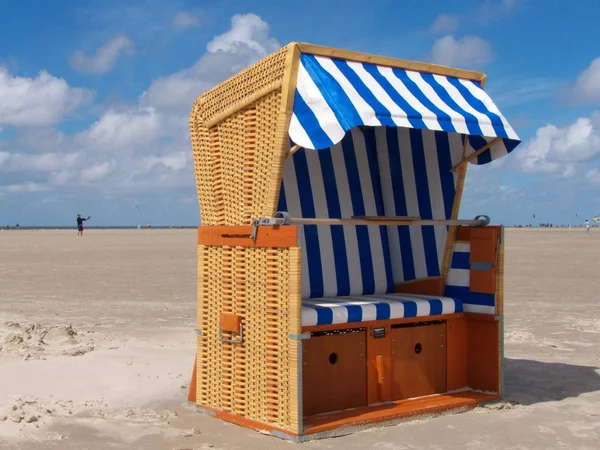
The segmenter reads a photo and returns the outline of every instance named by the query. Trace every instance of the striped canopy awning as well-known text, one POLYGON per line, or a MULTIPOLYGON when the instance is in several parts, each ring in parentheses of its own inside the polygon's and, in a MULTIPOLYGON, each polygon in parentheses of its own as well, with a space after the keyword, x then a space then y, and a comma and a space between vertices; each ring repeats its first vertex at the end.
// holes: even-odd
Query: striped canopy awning
POLYGON ((301 147, 318 150, 328 148, 340 142, 348 130, 358 126, 387 126, 453 132, 469 136, 466 157, 488 146, 487 150, 481 151, 471 162, 475 164, 485 164, 508 154, 520 143, 519 137, 478 82, 464 79, 307 54, 302 54, 298 74, 293 113, 289 131, 291 140, 301 147))

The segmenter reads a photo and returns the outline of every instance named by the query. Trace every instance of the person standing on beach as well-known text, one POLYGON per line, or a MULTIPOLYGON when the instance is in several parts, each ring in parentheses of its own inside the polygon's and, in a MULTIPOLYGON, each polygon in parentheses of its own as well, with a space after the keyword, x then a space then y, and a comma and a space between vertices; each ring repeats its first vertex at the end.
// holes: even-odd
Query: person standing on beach
POLYGON ((83 222, 88 220, 92 217, 88 216, 87 218, 82 218, 80 214, 78 214, 77 217, 77 223, 78 231, 77 236, 83 236, 83 232, 84 228, 83 226, 83 222))
POLYGON ((586 235, 590 236, 590 229, 591 227, 589 222, 587 218, 584 223, 585 225, 586 231, 586 235))

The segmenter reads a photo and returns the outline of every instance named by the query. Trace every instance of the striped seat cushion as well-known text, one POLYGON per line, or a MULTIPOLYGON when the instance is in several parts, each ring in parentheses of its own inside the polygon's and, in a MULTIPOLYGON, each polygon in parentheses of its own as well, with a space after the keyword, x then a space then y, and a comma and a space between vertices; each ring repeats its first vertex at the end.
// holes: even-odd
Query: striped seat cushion
POLYGON ((383 295, 350 296, 303 300, 302 311, 302 326, 310 326, 364 322, 368 321, 430 316, 444 314, 458 313, 463 311, 461 300, 449 297, 406 294, 388 294, 383 295))

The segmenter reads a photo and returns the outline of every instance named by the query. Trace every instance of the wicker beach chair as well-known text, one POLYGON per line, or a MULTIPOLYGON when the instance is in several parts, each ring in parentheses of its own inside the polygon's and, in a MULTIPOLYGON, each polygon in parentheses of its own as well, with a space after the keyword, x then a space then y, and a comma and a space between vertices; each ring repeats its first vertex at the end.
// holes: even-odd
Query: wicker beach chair
POLYGON ((414 415, 467 408, 502 397, 503 234, 501 226, 490 226, 487 216, 459 221, 459 208, 468 164, 487 164, 511 152, 519 143, 518 136, 483 89, 485 74, 305 44, 292 43, 201 95, 192 108, 190 125, 201 219, 198 236, 198 347, 189 398, 199 409, 222 419, 295 441, 338 435, 384 421, 392 421, 414 415))

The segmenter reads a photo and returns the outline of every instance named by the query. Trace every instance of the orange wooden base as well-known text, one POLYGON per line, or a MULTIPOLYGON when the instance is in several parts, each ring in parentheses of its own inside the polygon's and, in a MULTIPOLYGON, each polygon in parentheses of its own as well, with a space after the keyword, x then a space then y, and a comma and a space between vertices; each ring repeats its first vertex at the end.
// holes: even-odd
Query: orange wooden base
POLYGON ((467 410, 472 409, 481 403, 499 400, 500 396, 496 394, 487 394, 469 390, 457 393, 438 394, 412 399, 408 399, 350 410, 316 415, 304 418, 304 436, 323 433, 346 427, 356 427, 388 421, 418 416, 418 415, 439 413, 450 410, 461 409, 467 410))
POLYGON ((376 405, 304 417, 304 433, 300 435, 230 413, 199 405, 199 409, 219 419, 288 440, 299 442, 347 434, 359 429, 404 419, 416 418, 421 415, 440 414, 444 412, 459 411, 463 412, 474 408, 480 404, 500 400, 500 395, 467 390, 460 392, 434 395, 412 399, 408 399, 376 405))
POLYGON ((196 405, 200 410, 226 422, 228 422, 264 433, 268 433, 281 438, 294 441, 298 441, 298 435, 283 429, 254 420, 246 418, 236 414, 220 410, 219 409, 201 405, 196 405))
POLYGON ((188 401, 196 403, 197 381, 197 357, 194 358, 194 363, 192 375, 189 387, 188 394, 188 401))

